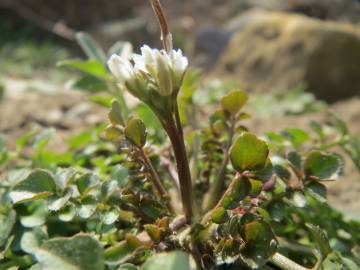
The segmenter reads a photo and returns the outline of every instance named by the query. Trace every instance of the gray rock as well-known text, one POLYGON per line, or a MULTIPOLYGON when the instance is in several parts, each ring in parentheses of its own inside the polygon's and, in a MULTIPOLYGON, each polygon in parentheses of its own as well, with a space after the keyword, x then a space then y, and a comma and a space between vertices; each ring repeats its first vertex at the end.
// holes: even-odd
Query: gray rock
POLYGON ((348 24, 321 21, 298 15, 273 12, 250 12, 237 21, 238 32, 233 24, 230 30, 235 32, 221 59, 217 69, 218 74, 226 74, 236 78, 247 88, 262 91, 268 91, 273 89, 282 90, 287 90, 304 83, 307 90, 313 92, 317 97, 331 102, 337 100, 360 94, 360 30, 352 25, 348 24))

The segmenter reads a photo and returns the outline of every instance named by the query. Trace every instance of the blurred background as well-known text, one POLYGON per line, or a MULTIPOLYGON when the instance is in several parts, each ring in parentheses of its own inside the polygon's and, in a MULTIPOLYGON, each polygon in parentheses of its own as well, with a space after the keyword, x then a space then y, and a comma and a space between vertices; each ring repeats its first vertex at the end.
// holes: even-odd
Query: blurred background
MULTIPOLYGON (((241 88, 254 93, 249 108, 255 117, 248 125, 257 132, 276 131, 286 127, 300 127, 306 129, 308 120, 326 121, 326 113, 333 110, 344 119, 354 134, 360 135, 360 1, 355 0, 162 0, 174 37, 175 47, 180 47, 190 56, 192 65, 202 70, 204 85, 201 87, 208 89, 208 95, 215 100, 230 88, 241 88)), ((71 82, 79 74, 56 66, 57 62, 70 58, 86 58, 75 40, 75 32, 86 31, 107 51, 116 41, 130 41, 136 49, 144 43, 160 48, 159 29, 147 0, 0 0, 0 131, 7 139, 9 147, 15 147, 16 138, 35 127, 55 127, 57 131, 53 147, 60 151, 66 138, 103 121, 106 117, 106 109, 87 101, 92 91, 79 91, 71 89, 71 82)), ((349 161, 343 183, 331 185, 330 199, 337 208, 352 216, 360 211, 357 197, 360 191, 360 179, 349 161)))

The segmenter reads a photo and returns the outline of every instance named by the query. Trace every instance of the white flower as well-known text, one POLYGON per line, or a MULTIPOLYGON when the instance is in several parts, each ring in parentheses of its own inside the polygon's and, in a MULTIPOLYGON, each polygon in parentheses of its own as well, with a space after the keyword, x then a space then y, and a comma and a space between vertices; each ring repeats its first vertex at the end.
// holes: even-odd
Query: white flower
POLYGON ((108 65, 111 72, 116 78, 117 80, 122 81, 127 81, 131 79, 134 75, 133 67, 132 66, 129 60, 127 60, 115 54, 113 54, 110 58, 108 62, 108 65))
MULTIPOLYGON (((181 50, 172 50, 168 53, 163 50, 151 49, 149 46, 145 45, 141 49, 141 54, 133 54, 130 59, 132 60, 124 59, 117 55, 112 55, 108 62, 108 65, 110 70, 117 80, 124 82, 128 88, 132 85, 134 86, 139 84, 144 85, 155 84, 155 89, 161 96, 171 96, 174 91, 178 91, 180 87, 186 70, 188 66, 188 59, 183 55, 181 50)), ((139 89, 127 89, 132 93, 136 90, 137 93, 139 89)))

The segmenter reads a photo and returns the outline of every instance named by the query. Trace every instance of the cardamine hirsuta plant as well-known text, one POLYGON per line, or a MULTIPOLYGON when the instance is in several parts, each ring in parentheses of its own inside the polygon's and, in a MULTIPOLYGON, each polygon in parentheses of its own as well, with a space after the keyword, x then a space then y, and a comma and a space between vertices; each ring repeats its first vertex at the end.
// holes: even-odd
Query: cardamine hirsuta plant
POLYGON ((326 203, 326 188, 323 182, 337 179, 343 169, 343 158, 331 149, 338 149, 347 154, 360 169, 360 143, 350 135, 345 124, 333 114, 326 125, 311 121, 311 134, 296 128, 289 128, 278 133, 268 132, 262 138, 250 132, 243 123, 251 116, 243 110, 249 98, 244 90, 231 90, 223 97, 210 114, 208 124, 197 110, 194 94, 199 75, 189 67, 189 62, 180 49, 174 51, 171 36, 160 2, 152 0, 151 4, 159 21, 162 32, 163 50, 153 49, 146 45, 142 46, 140 54, 131 53, 131 46, 125 42, 116 47, 118 52, 107 57, 85 33, 79 34, 79 42, 91 59, 83 62, 69 61, 60 63, 87 73, 75 84, 80 85, 90 81, 92 92, 98 86, 116 99, 110 103, 98 97, 92 101, 109 106, 109 126, 72 138, 70 144, 74 154, 70 157, 47 152, 45 148, 51 131, 19 138, 17 152, 10 152, 0 146, 0 165, 18 163, 0 183, 0 269, 28 269, 135 270, 170 269, 177 270, 214 269, 276 269, 293 270, 316 269, 359 269, 360 223, 348 221, 326 203), (157 121, 132 114, 122 91, 127 91, 147 106, 146 117, 152 112, 157 121), (27 142, 33 142, 34 156, 27 156, 20 151, 27 142), (100 134, 106 134, 103 140, 92 139, 100 134), (160 128, 167 136, 158 136, 160 128))

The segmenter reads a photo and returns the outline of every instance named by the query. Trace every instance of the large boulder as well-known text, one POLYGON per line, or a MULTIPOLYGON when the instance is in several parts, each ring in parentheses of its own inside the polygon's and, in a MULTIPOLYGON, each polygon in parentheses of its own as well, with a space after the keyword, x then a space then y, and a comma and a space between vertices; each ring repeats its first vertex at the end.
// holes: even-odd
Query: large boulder
POLYGON ((304 84, 306 90, 313 92, 319 98, 332 102, 336 100, 360 94, 360 30, 352 25, 333 22, 326 22, 298 15, 273 12, 251 12, 229 24, 230 31, 235 31, 217 66, 217 73, 226 74, 239 80, 246 88, 263 91, 275 90, 286 90, 304 84))

